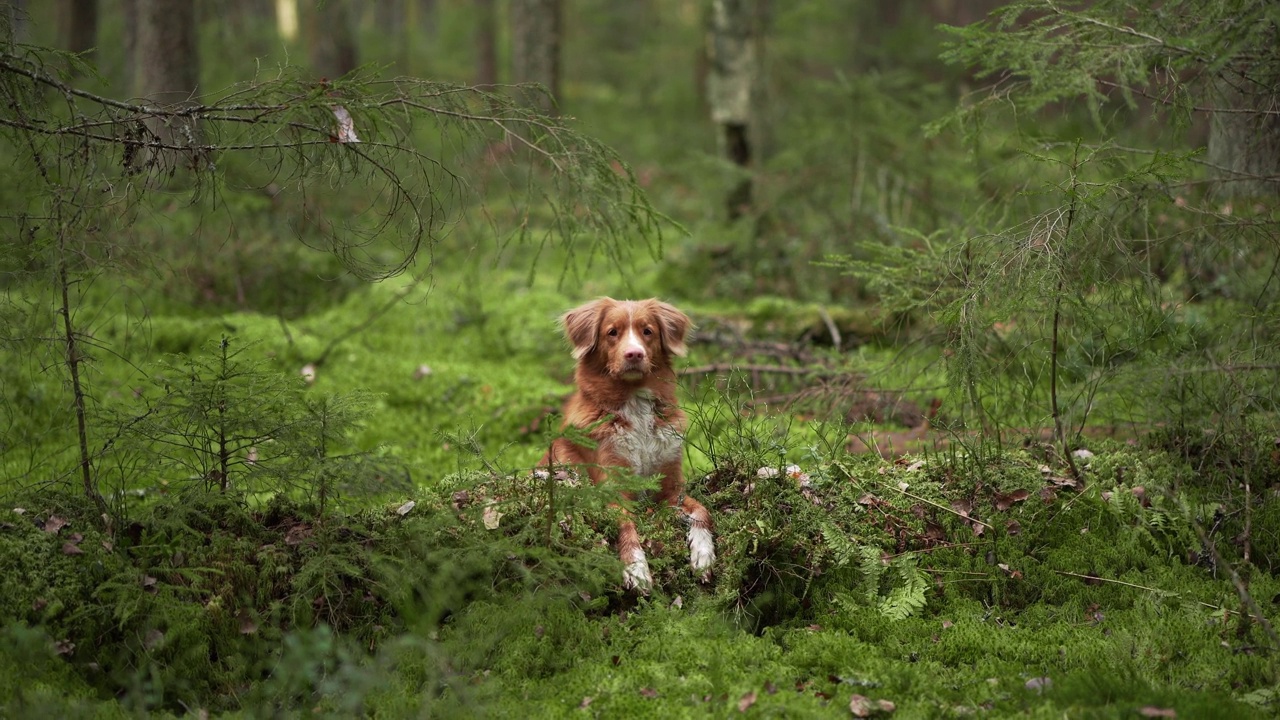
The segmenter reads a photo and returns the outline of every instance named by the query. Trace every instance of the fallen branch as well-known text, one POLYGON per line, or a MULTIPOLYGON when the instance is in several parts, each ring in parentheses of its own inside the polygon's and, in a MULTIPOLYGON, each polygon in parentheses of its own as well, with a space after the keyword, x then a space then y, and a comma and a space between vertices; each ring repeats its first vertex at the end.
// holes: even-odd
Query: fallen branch
POLYGON ((712 364, 682 369, 679 374, 686 375, 702 375, 733 372, 744 372, 778 374, 797 376, 815 376, 836 377, 849 374, 845 371, 839 371, 826 368, 800 367, 773 365, 740 364, 728 363, 715 363, 712 364))

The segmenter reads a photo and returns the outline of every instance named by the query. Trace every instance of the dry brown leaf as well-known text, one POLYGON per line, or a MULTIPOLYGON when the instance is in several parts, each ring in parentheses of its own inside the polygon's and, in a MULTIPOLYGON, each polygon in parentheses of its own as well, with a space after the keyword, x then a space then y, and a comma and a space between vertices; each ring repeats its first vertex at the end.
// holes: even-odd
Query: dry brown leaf
POLYGON ((865 696, 858 694, 852 694, 850 700, 849 709, 853 716, 861 718, 869 717, 872 711, 870 700, 865 696))
POLYGON ((745 712, 757 701, 757 695, 755 691, 750 691, 742 696, 737 704, 738 712, 745 712))
POLYGON ((62 547, 63 554, 70 555, 77 555, 84 554, 84 550, 80 549, 74 542, 65 542, 62 547))
POLYGON ((647 687, 645 687, 640 689, 639 693, 644 697, 650 699, 656 698, 659 694, 657 690, 647 687))
POLYGON ((491 502, 484 510, 482 516, 484 527, 489 530, 496 530, 500 525, 500 521, 503 515, 491 502))
POLYGON ((1172 708, 1162 708, 1151 706, 1144 706, 1138 711, 1141 716, 1145 717, 1168 718, 1177 718, 1176 710, 1172 708))
POLYGON ((45 533, 55 533, 68 524, 66 520, 56 515, 51 515, 42 526, 45 533))

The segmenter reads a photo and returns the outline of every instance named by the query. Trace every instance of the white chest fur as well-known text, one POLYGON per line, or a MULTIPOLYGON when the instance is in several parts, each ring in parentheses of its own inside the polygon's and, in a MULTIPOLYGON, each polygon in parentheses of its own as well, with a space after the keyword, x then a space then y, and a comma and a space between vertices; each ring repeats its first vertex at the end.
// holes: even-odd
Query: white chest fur
POLYGON ((637 475, 645 476, 657 473, 662 466, 680 459, 682 439, 679 432, 665 423, 660 423, 656 415, 653 396, 646 391, 641 391, 628 400, 618 411, 618 415, 628 426, 619 428, 612 440, 612 450, 628 463, 637 475))

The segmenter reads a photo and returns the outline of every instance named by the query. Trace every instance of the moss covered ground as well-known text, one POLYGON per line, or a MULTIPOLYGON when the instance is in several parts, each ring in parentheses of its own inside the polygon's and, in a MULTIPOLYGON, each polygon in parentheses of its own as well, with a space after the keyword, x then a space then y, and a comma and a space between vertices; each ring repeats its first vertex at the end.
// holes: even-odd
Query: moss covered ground
MULTIPOLYGON (((713 509, 720 558, 712 581, 699 584, 687 569, 681 528, 668 513, 637 503, 658 586, 645 598, 619 589, 620 566, 605 544, 612 535, 611 493, 529 476, 551 433, 570 367, 555 325, 556 315, 582 298, 552 285, 497 273, 480 290, 460 283, 418 293, 328 354, 303 396, 364 390, 363 421, 343 429, 341 446, 383 459, 373 483, 336 481, 326 497, 313 478, 258 476, 223 493, 167 464, 142 485, 116 488, 108 524, 94 504, 57 486, 9 487, 0 514, 0 596, 0 708, 11 717, 123 717, 137 715, 452 717, 956 717, 1271 717, 1278 709, 1275 634, 1256 615, 1273 615, 1279 593, 1280 517, 1272 498, 1280 472, 1264 432, 1192 443, 1171 431, 1088 445, 1080 479, 1038 444, 993 449, 979 445, 893 459, 847 454, 843 423, 754 404, 750 378, 690 379, 683 396, 692 420, 687 461, 690 489, 713 509), (1232 468, 1253 457, 1249 504, 1232 468)), ((99 397, 147 399, 142 360, 160 353, 207 353, 224 337, 270 374, 294 379, 338 328, 356 325, 403 287, 384 282, 289 321, 251 313, 152 316, 130 362, 101 361, 93 390, 99 397)), ((903 372, 892 352, 865 348, 838 360, 848 373, 903 372)), ((790 322, 774 303, 733 316, 764 338, 790 322)), ((695 343, 689 366, 718 362, 722 347, 695 343)), ((704 327, 725 320, 725 309, 687 307, 704 327)), ((95 333, 124 338, 132 329, 124 319, 102 321, 95 333)))

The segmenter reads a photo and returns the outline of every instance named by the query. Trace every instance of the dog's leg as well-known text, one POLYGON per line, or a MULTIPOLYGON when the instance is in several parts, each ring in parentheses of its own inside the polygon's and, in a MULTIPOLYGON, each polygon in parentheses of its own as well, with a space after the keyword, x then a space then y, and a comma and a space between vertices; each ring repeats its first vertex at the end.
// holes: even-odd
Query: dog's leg
POLYGON ((690 564, 693 571, 702 573, 701 579, 704 583, 710 579, 710 568, 715 560, 714 542, 711 530, 712 525, 709 513, 703 505, 691 497, 684 495, 677 510, 688 526, 687 539, 690 550, 690 564))
POLYGON ((638 533, 629 513, 624 510, 619 527, 618 545, 620 558, 624 566, 624 574, 623 583, 625 588, 636 590, 643 594, 647 594, 651 588, 653 583, 649 566, 644 552, 641 546, 638 533))

